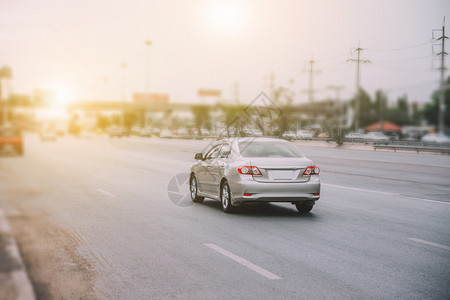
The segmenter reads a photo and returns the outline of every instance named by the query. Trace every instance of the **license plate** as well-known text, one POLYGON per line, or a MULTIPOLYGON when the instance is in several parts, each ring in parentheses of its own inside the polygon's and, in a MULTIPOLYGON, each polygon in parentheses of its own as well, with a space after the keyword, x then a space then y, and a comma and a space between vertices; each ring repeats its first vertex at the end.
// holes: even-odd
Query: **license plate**
POLYGON ((291 171, 272 171, 271 174, 273 179, 276 180, 291 180, 293 176, 293 172, 291 171))

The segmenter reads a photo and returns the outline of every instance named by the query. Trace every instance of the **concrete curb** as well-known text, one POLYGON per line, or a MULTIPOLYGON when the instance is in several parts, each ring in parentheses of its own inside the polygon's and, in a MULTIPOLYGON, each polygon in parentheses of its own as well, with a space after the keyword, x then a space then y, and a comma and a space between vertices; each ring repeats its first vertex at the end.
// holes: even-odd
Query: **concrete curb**
POLYGON ((16 270, 11 271, 10 274, 14 284, 16 295, 17 295, 16 300, 32 300, 36 299, 33 288, 25 267, 16 242, 13 236, 12 237, 11 229, 7 220, 4 210, 0 208, 0 235, 4 235, 7 242, 6 251, 11 259, 13 259, 18 266, 16 270))

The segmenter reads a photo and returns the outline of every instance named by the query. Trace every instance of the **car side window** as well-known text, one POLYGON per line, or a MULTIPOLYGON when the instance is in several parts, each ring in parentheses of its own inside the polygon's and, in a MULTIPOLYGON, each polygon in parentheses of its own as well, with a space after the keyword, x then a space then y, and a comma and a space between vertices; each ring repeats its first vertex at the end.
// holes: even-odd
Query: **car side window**
POLYGON ((231 151, 231 145, 227 143, 226 142, 220 150, 218 157, 221 158, 227 158, 231 151))
POLYGON ((205 156, 206 159, 213 159, 218 157, 220 148, 223 145, 221 144, 214 146, 205 156))

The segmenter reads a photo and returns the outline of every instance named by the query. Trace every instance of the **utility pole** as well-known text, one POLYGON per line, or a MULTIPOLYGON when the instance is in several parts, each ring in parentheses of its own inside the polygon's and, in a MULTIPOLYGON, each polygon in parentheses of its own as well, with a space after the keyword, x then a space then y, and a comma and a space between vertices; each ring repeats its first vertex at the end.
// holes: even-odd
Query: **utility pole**
POLYGON ((311 104, 314 100, 314 96, 313 81, 313 74, 315 73, 317 74, 321 72, 319 71, 314 71, 314 69, 313 67, 315 62, 312 58, 309 62, 310 68, 306 70, 303 70, 303 72, 309 72, 309 89, 307 90, 309 97, 309 101, 311 104))
POLYGON ((442 35, 436 40, 441 40, 441 52, 436 54, 441 56, 441 67, 437 70, 440 70, 440 93, 439 102, 438 123, 438 129, 439 133, 443 134, 445 130, 444 118, 445 104, 445 69, 446 71, 445 64, 445 55, 448 55, 445 51, 445 39, 449 39, 445 35, 445 17, 444 17, 442 26, 441 30, 438 29, 433 31, 442 31, 442 35))
POLYGON ((360 47, 360 45, 357 46, 359 47, 354 50, 355 52, 357 51, 358 52, 357 57, 357 59, 348 59, 347 61, 357 62, 357 68, 356 83, 357 93, 356 97, 355 114, 355 132, 358 131, 359 127, 360 111, 360 102, 359 95, 361 87, 360 84, 360 63, 370 63, 370 61, 368 60, 361 60, 361 57, 360 52, 365 49, 360 47))

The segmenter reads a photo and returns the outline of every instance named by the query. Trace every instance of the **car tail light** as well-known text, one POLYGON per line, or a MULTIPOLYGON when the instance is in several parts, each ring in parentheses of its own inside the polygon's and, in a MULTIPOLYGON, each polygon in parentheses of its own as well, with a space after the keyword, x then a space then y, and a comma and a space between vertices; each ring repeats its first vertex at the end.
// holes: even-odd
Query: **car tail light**
POLYGON ((310 166, 306 168, 303 174, 303 176, 316 175, 318 175, 320 173, 320 169, 318 167, 314 166, 310 166))
POLYGON ((238 167, 238 172, 241 174, 245 175, 262 176, 261 172, 260 171, 257 167, 253 166, 241 166, 243 167, 238 167))

